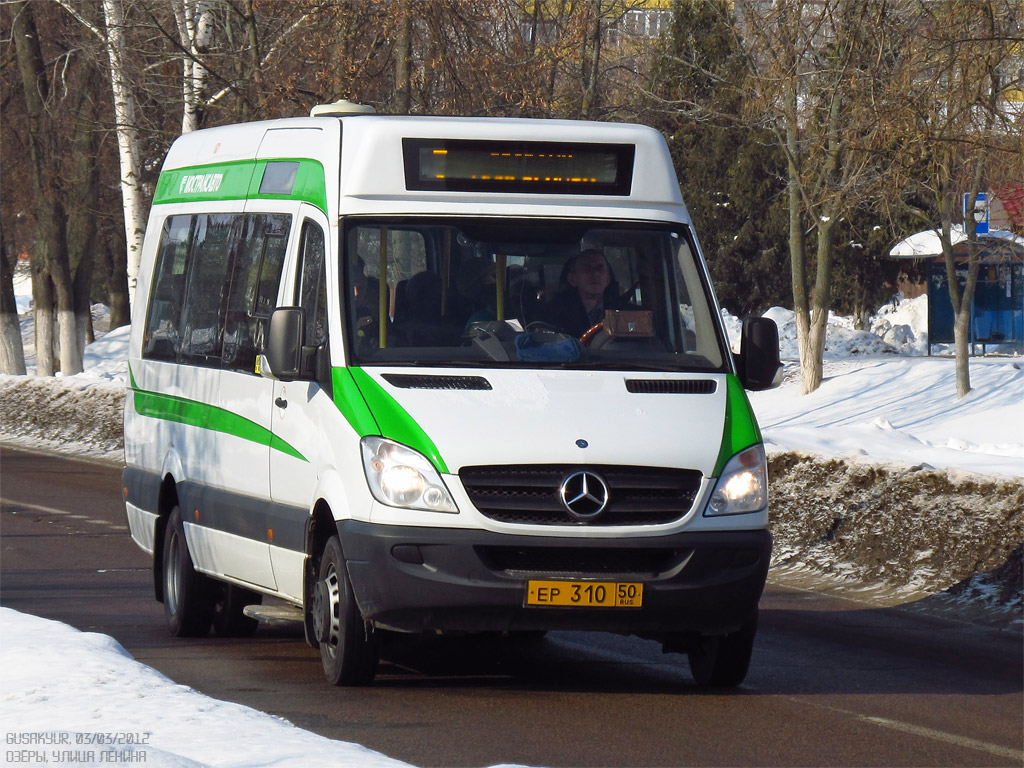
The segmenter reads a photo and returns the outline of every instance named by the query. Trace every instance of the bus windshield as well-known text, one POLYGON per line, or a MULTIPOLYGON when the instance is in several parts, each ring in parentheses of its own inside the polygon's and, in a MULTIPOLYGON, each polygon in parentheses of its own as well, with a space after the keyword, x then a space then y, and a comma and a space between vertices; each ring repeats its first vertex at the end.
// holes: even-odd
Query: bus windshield
POLYGON ((703 371, 723 369, 725 349, 709 295, 686 228, 680 225, 576 220, 469 218, 351 218, 343 221, 344 287, 347 339, 350 361, 363 365, 399 365, 517 367, 577 367, 626 370, 703 371))

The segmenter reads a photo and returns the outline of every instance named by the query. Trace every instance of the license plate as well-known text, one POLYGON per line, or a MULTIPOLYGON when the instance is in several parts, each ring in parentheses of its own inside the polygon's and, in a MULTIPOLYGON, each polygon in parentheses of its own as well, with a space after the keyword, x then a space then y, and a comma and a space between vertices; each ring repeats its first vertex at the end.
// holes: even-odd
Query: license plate
POLYGON ((643 595, 643 583, 549 581, 529 580, 526 599, 526 605, 569 607, 641 607, 643 595))

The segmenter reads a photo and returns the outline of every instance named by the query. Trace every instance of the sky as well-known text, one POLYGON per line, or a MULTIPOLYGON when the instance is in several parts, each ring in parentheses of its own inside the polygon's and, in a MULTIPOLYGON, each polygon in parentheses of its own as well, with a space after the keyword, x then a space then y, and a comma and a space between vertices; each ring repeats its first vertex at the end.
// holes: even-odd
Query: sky
MULTIPOLYGON (((211 699, 135 661, 114 639, 0 607, 0 729, 5 733, 0 765, 28 764, 29 752, 42 752, 53 764, 64 750, 78 751, 79 765, 109 765, 112 759, 145 761, 146 766, 240 768, 271 765, 288 768, 320 764, 336 766, 393 766, 405 764, 357 745, 331 740, 292 726, 284 720, 240 705, 211 699), (97 735, 129 734, 137 745, 89 743, 97 735)), ((926 357, 926 296, 887 306, 872 320, 872 331, 854 331, 848 317, 830 320, 824 381, 816 393, 800 396, 793 313, 776 307, 765 314, 778 322, 786 376, 780 388, 749 395, 769 451, 793 450, 857 461, 933 467, 974 474, 1024 477, 1024 358, 1017 356, 974 358, 971 363, 972 393, 957 400, 953 361, 948 357, 926 357)), ((121 387, 126 381, 127 329, 119 329, 92 344, 86 352, 86 371, 70 381, 53 381, 53 387, 121 387)), ((731 338, 738 338, 739 320, 724 314, 731 338)))

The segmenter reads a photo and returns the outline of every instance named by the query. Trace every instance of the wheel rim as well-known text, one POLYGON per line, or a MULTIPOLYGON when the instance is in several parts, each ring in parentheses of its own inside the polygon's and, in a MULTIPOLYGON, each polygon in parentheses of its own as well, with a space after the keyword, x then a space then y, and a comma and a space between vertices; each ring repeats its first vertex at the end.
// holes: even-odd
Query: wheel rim
POLYGON ((323 607, 325 624, 329 627, 325 646, 328 652, 332 657, 336 655, 341 641, 341 618, 340 595, 341 585, 336 568, 331 564, 323 581, 325 585, 327 598, 323 607))
POLYGON ((165 563, 165 598, 168 609, 172 615, 176 615, 178 611, 180 586, 179 539, 175 530, 169 533, 170 538, 165 563))

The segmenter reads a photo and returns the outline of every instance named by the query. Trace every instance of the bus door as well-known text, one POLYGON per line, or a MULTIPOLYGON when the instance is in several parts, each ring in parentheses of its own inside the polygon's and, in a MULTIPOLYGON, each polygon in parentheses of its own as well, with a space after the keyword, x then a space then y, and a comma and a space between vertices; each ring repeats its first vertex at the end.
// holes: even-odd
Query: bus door
MULTIPOLYGON (((304 550, 305 522, 310 512, 318 483, 318 471, 323 465, 322 457, 330 450, 324 431, 324 416, 334 408, 330 394, 316 381, 275 381, 272 420, 273 443, 270 460, 270 486, 272 502, 268 524, 272 546, 271 555, 279 591, 301 597, 301 557, 304 550)), ((298 257, 295 262, 294 295, 284 303, 301 307, 305 314, 304 346, 316 347, 326 343, 328 334, 327 288, 328 284, 327 235, 330 230, 325 215, 315 207, 303 204, 297 221, 300 228, 298 257)))

